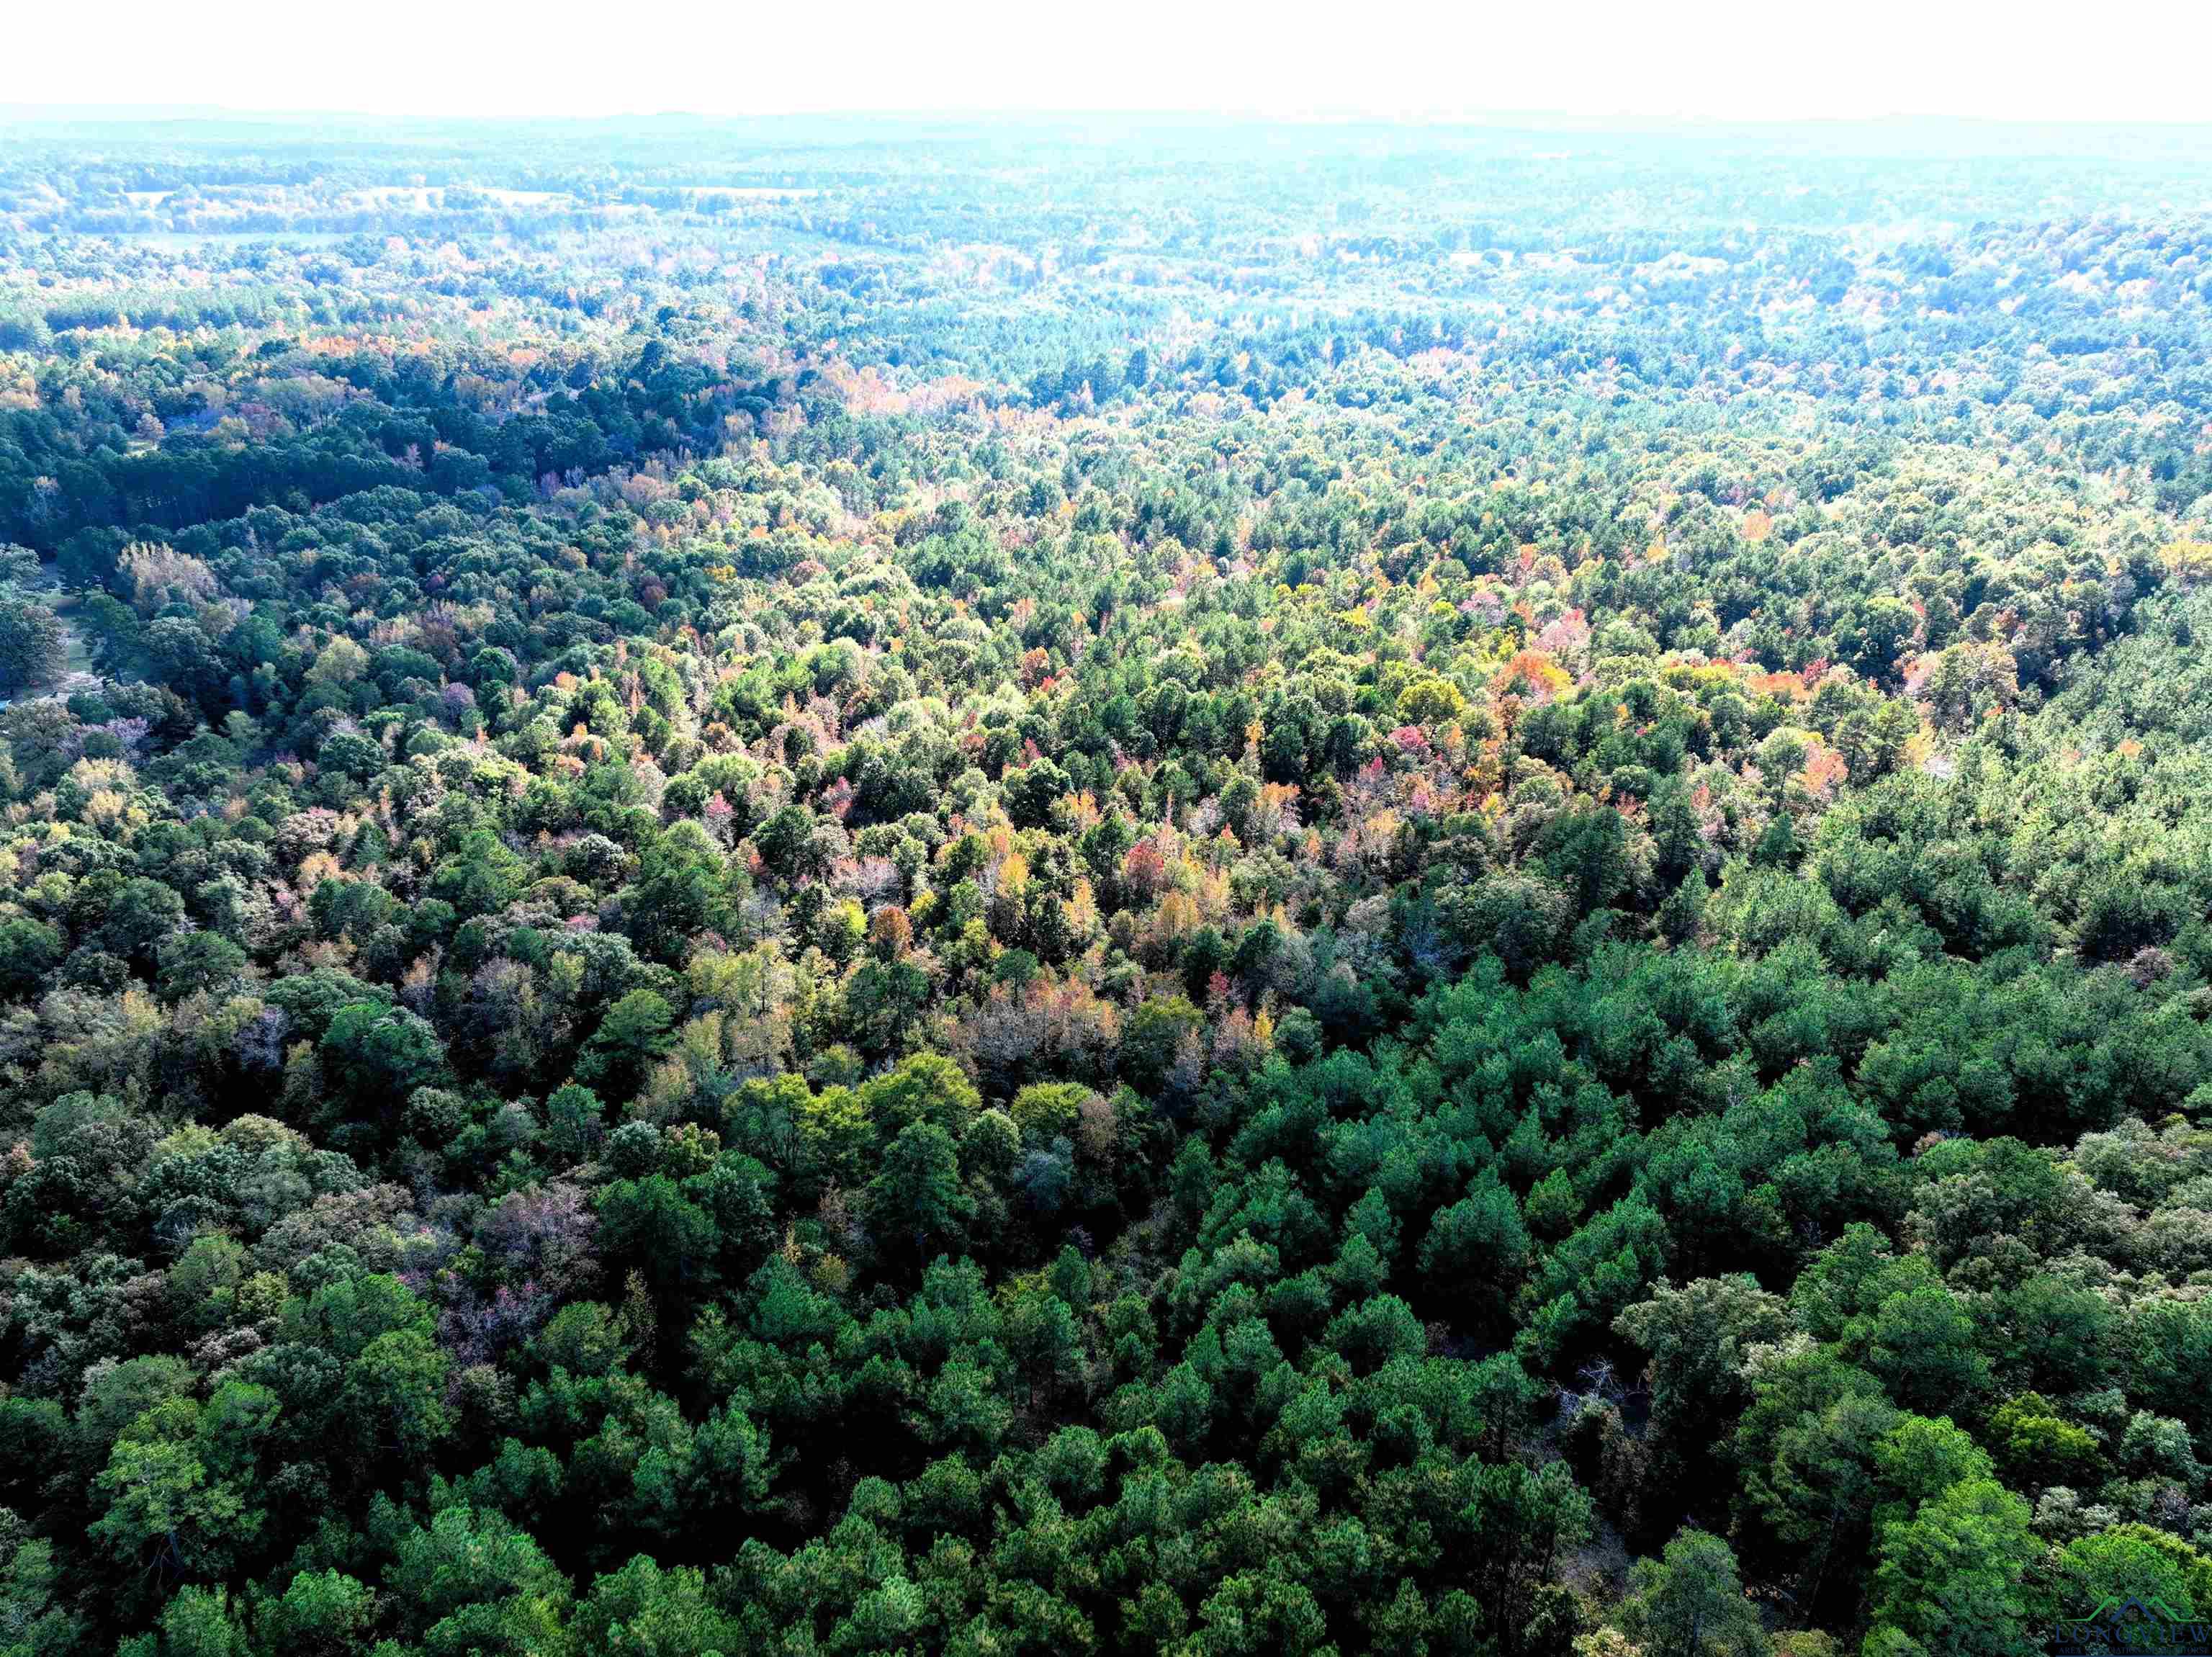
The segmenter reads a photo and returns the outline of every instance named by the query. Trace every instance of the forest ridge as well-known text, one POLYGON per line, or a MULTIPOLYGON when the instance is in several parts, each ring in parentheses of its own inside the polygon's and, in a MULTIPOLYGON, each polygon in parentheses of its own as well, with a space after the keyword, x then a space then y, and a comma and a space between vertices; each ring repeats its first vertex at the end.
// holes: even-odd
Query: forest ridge
POLYGON ((2115 1605, 2212 1621, 2212 142, 2156 132, 1889 127, 1604 132, 678 119, 623 124, 16 123, 0 130, 0 1657, 788 1657, 939 1653, 969 1657, 2027 1657, 2115 1605))

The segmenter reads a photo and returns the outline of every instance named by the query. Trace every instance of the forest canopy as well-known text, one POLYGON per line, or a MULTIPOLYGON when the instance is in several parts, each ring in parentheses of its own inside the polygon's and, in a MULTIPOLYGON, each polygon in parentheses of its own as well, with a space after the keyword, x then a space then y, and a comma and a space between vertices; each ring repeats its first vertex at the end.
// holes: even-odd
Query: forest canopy
POLYGON ((720 1657, 891 1653, 1449 1657, 2012 1657, 2119 1600, 2212 1620, 2212 153, 2108 132, 2071 149, 1878 128, 1763 137, 1177 128, 1147 132, 673 122, 624 129, 443 125, 336 143, 279 126, 28 126, 0 136, 0 1646, 3 1657, 720 1657))

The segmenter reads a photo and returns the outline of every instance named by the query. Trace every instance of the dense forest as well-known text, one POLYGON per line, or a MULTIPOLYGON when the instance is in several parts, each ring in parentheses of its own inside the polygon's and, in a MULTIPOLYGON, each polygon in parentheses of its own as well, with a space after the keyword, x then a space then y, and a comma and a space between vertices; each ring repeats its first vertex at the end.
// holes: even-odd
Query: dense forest
POLYGON ((0 1645, 3 1657, 684 1657, 941 1652, 969 1657, 2016 1657, 2117 1599, 2212 1620, 2212 146, 2137 135, 1894 129, 1674 135, 664 122, 623 126, 22 126, 0 135, 0 1645))

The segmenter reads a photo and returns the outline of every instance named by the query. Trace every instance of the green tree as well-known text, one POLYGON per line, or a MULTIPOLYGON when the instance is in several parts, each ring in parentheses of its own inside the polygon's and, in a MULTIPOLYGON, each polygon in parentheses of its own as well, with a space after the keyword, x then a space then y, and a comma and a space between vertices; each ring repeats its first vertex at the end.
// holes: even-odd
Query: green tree
POLYGON ((1492 1170, 1485 1170, 1457 1202, 1437 1211, 1419 1248, 1419 1264, 1424 1283, 1448 1301, 1486 1309, 1491 1317, 1502 1313, 1527 1269, 1531 1241, 1516 1200, 1492 1170))
POLYGON ((651 990, 635 989, 626 993, 611 1007, 577 1058, 576 1080, 617 1100, 631 1097, 641 1088, 651 1065, 669 1049, 675 1014, 665 998, 651 990))
POLYGON ((665 1569, 653 1558, 641 1554, 616 1572, 598 1578, 589 1596, 577 1606, 573 1630, 581 1651, 634 1654, 635 1657, 705 1657, 742 1648, 745 1639, 738 1625, 716 1605, 699 1569, 686 1568, 665 1569))
POLYGON ((571 1586, 533 1539, 502 1516, 460 1505, 442 1509, 428 1523, 400 1537, 382 1581, 405 1633, 433 1657, 564 1657, 572 1648, 568 1625, 571 1586))
POLYGON ((159 991, 165 1000, 176 1001, 200 991, 221 991, 234 983, 247 961, 246 952, 222 934, 210 931, 192 931, 173 935, 161 940, 157 947, 159 991))
POLYGON ((65 658, 65 637, 62 624, 51 607, 23 596, 0 591, 0 697, 12 697, 43 683, 59 672, 65 658))
POLYGON ((2042 1628, 2059 1619, 2085 1617, 2112 1599, 2157 1599, 2184 1619, 2201 1617, 2212 1602, 2212 1559, 2169 1532, 2139 1523, 2127 1523, 2067 1543, 2030 1576, 2030 1630, 2042 1628))
POLYGON ((1650 1353, 1651 1430, 1672 1455, 1688 1460, 1704 1458, 1717 1441, 1730 1433, 1752 1394, 1746 1371, 1752 1348, 1778 1343, 1789 1330, 1783 1300, 1761 1289, 1750 1276, 1697 1279, 1679 1289, 1662 1282, 1650 1299, 1622 1313, 1614 1321, 1614 1331, 1650 1353))
POLYGON ((374 1594, 362 1583, 337 1569, 296 1572, 280 1596, 263 1603, 257 1631, 263 1645, 271 1652, 290 1657, 337 1657, 360 1648, 373 1627, 376 1610, 374 1594))
POLYGON ((1652 1657, 1761 1657, 1766 1644, 1756 1608, 1744 1595, 1735 1555, 1723 1540, 1704 1532, 1689 1528, 1668 1543, 1660 1559, 1640 1559, 1632 1569, 1620 1614, 1620 1627, 1652 1657))
POLYGON ((617 1180, 603 1190, 597 1199, 603 1246, 614 1259, 633 1263, 663 1295, 688 1292, 700 1285, 713 1271, 721 1238, 712 1215, 686 1196, 682 1187, 667 1175, 655 1173, 641 1179, 617 1180))
POLYGON ((447 1355, 419 1329, 388 1331, 370 1341, 348 1367, 343 1398, 344 1417, 357 1434, 366 1453, 414 1466, 427 1459, 447 1432, 447 1422, 444 1402, 447 1368, 447 1355))
POLYGON ((373 1002, 356 1002, 338 1008, 319 1046, 325 1075, 343 1104, 361 1115, 389 1121, 398 1118, 401 1103, 417 1088, 434 1084, 446 1074, 446 1051, 434 1026, 413 1011, 373 1002))
POLYGON ((2038 1550, 2025 1502, 1988 1477, 1968 1477, 1923 1501, 1911 1516, 1893 1519, 1881 1526, 1869 1607, 1872 1627, 1864 1647, 1869 1657, 1918 1657, 1918 1654, 1960 1654, 1960 1657, 2013 1657, 2031 1647, 2021 1579, 2038 1550))
MULTIPOLYGON (((625 897, 631 932, 640 951, 652 959, 679 960, 691 939, 702 932, 733 933, 737 929, 728 862, 698 824, 686 820, 673 825, 654 838, 641 856, 635 881, 625 897)), ((771 838, 769 844, 795 867, 802 860, 799 851, 771 838)), ((811 847, 811 817, 808 817, 803 844, 811 847)), ((778 867, 763 844, 763 857, 778 867)))
POLYGON ((926 1258, 933 1250, 957 1246, 975 1210, 975 1200, 962 1185, 957 1148, 950 1135, 932 1121, 919 1121, 902 1130, 884 1153, 881 1170, 869 1183, 867 1196, 869 1217, 887 1251, 916 1258, 926 1258))
POLYGON ((251 1483, 222 1475, 227 1446, 206 1410, 188 1398, 177 1398, 143 1413, 117 1441, 91 1486, 98 1516, 87 1530, 89 1538, 145 1587, 161 1591, 182 1581, 217 1580, 228 1574, 263 1530, 266 1515, 250 1496, 251 1483))
POLYGON ((1967 1409, 1989 1383, 1989 1366, 1980 1351, 1971 1313, 1946 1287, 1930 1285, 1888 1296, 1853 1332, 1863 1331, 1869 1364, 1900 1405, 1930 1414, 1967 1409))

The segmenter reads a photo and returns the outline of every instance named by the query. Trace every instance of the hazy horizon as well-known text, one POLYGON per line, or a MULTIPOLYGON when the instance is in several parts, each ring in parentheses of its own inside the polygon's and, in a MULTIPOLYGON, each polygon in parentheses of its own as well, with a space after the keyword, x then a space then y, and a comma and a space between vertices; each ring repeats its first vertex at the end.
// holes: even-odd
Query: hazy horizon
POLYGON ((1192 107, 836 107, 756 112, 643 107, 598 113, 419 112, 266 104, 75 102, 0 100, 0 119, 66 125, 284 125, 339 119, 395 127, 553 125, 584 127, 666 123, 787 127, 811 123, 894 125, 929 124, 980 127, 1125 123, 1139 126, 1335 128, 1403 131, 1595 133, 1913 128, 2011 131, 2103 130, 2179 133, 2212 127, 2212 116, 2026 116, 1905 111, 1858 114, 1720 114, 1582 112, 1568 108, 1503 107, 1431 115, 1316 111, 1308 113, 1192 107))
POLYGON ((684 0, 642 0, 613 19, 599 8, 394 1, 371 30, 260 0, 221 0, 185 13, 143 0, 122 0, 105 13, 101 50, 86 53, 74 16, 36 8, 14 21, 15 77, 0 70, 0 104, 441 119, 602 118, 672 111, 726 119, 884 109, 933 115, 1183 113, 1267 119, 1494 124, 1499 118, 1629 124, 1939 118, 2045 124, 2199 124, 2204 104, 2197 68, 2212 42, 2212 18, 2131 0, 2105 7, 2093 32, 1991 31, 1978 10, 1877 0, 1850 13, 1790 15, 1739 0, 1661 10, 1607 0, 1571 13, 1467 9, 1444 17, 1413 0, 1375 0, 1353 15, 1330 4, 1185 4, 1132 0, 1108 14, 1042 14, 1005 0, 920 8, 859 0, 830 25, 793 8, 707 9, 684 0))

